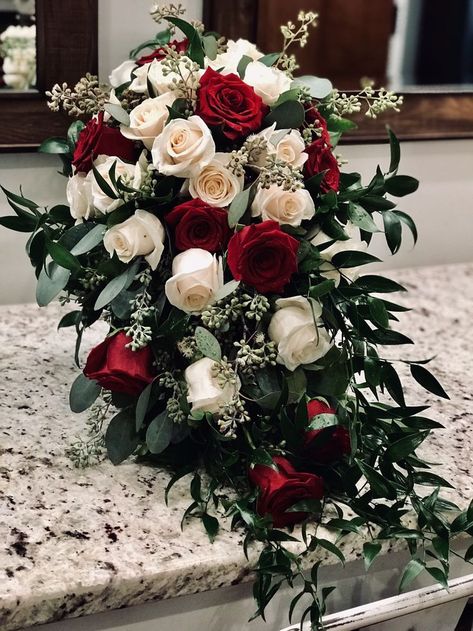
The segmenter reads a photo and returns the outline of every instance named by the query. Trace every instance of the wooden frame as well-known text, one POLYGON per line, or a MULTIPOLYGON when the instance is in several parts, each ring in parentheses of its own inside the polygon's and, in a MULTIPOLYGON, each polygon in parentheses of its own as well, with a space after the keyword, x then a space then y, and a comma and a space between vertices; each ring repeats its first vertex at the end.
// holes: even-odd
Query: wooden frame
MULTIPOLYGON (((359 128, 355 131, 343 135, 343 143, 377 142, 386 141, 386 124, 390 125, 401 140, 421 140, 473 138, 473 92, 448 92, 439 90, 421 90, 403 93, 404 103, 401 115, 394 113, 388 113, 374 120, 358 115, 359 128)), ((220 0, 204 0, 204 22, 208 29, 223 33, 229 37, 244 37, 252 41, 257 41, 257 35, 259 8, 258 0, 233 0, 227 3, 220 0)))
POLYGON ((10 150, 17 151, 37 148, 44 139, 51 136, 64 136, 70 120, 67 115, 49 112, 44 93, 56 83, 66 82, 73 84, 88 72, 96 74, 98 67, 98 0, 36 0, 37 48, 37 60, 38 70, 37 91, 23 92, 0 91, 0 150, 6 151, 10 150))

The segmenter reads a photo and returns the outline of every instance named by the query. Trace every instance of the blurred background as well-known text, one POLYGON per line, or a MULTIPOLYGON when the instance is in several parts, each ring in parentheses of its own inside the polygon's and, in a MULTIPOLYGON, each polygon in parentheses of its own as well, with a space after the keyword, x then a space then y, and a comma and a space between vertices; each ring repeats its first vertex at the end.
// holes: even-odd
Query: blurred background
MULTIPOLYGON (((405 115, 390 115, 386 121, 408 139, 402 145, 401 170, 421 180, 420 190, 399 203, 399 208, 412 214, 418 225, 420 237, 415 250, 407 237, 400 253, 392 258, 380 237, 374 242, 374 253, 383 258, 385 269, 473 261, 473 45, 473 0, 350 0, 187 0, 188 17, 205 19, 207 26, 234 38, 241 36, 254 40, 268 53, 280 49, 279 25, 297 17, 298 9, 315 10, 320 14, 319 24, 306 48, 296 51, 301 67, 300 73, 329 77, 340 90, 359 89, 361 79, 388 86, 405 94, 405 115)), ((24 126, 30 119, 21 104, 33 98, 45 75, 48 56, 39 52, 47 28, 36 15, 40 8, 53 19, 52 5, 69 4, 66 0, 0 0, 0 134, 13 125, 24 126), (11 107, 12 100, 20 104, 16 110, 11 107)), ((154 36, 157 29, 148 14, 151 0, 98 0, 98 66, 100 77, 106 79, 113 68, 121 63, 136 44, 154 36)), ((51 205, 65 201, 65 179, 56 173, 60 164, 52 157, 24 151, 25 143, 0 142, 0 185, 17 192, 21 184, 24 195, 40 203, 51 205)), ((0 228, 0 304, 34 301, 35 278, 23 249, 27 236, 0 228)), ((378 164, 386 169, 389 159, 389 148, 378 132, 337 148, 346 163, 344 170, 359 172, 367 178, 372 176, 378 164), (366 138, 376 138, 376 144, 366 143, 366 138)), ((4 198, 0 196, 0 214, 11 214, 4 198)), ((88 0, 76 0, 72 7, 88 0)), ((367 130, 375 129, 367 123, 367 130)))

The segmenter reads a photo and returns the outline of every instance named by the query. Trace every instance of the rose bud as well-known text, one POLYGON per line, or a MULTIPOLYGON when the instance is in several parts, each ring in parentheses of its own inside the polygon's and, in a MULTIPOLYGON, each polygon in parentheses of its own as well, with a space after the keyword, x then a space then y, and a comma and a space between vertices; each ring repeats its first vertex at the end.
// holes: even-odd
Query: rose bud
POLYGON ((117 334, 107 338, 90 352, 84 370, 85 377, 98 382, 100 386, 111 391, 136 396, 140 394, 148 384, 152 382, 155 376, 152 364, 152 351, 148 346, 135 352, 126 346, 131 342, 131 338, 122 331, 117 334))
MULTIPOLYGON (((320 464, 329 465, 341 460, 346 455, 350 454, 351 448, 349 433, 345 427, 341 426, 336 426, 333 428, 327 428, 311 430, 305 433, 303 450, 306 456, 320 464)), ((335 414, 335 410, 322 402, 317 400, 313 400, 308 403, 307 408, 309 419, 322 414, 335 414)))
POLYGON ((327 126, 327 122, 317 109, 315 103, 308 103, 305 105, 306 113, 305 118, 306 122, 316 127, 319 133, 320 137, 324 140, 325 144, 331 146, 331 139, 328 130, 327 126))
MULTIPOLYGON (((152 52, 137 59, 136 62, 137 66, 142 66, 152 62, 155 58, 158 62, 159 61, 163 60, 168 54, 166 50, 162 47, 158 47, 152 52)), ((168 45, 170 47, 178 53, 186 52, 189 45, 189 40, 186 38, 180 41, 176 40, 170 41, 168 45)))
POLYGON ((340 170, 337 159, 334 155, 330 146, 326 144, 324 138, 319 138, 310 144, 305 150, 309 157, 304 166, 304 174, 307 179, 322 172, 327 171, 322 182, 320 187, 323 192, 327 192, 331 190, 338 191, 340 183, 340 170))
POLYGON ((123 136, 118 128, 110 127, 104 123, 104 114, 102 111, 98 116, 91 119, 80 133, 73 156, 73 164, 77 172, 88 173, 92 168, 93 161, 100 155, 112 156, 127 161, 134 161, 135 157, 135 147, 133 142, 123 136))
POLYGON ((303 521, 308 515, 304 512, 285 512, 292 506, 303 500, 323 499, 324 491, 323 479, 314 474, 296 471, 289 461, 283 457, 275 457, 273 460, 279 470, 263 465, 258 465, 248 471, 250 482, 259 489, 259 495, 257 503, 257 511, 261 516, 268 515, 272 518, 273 526, 277 528, 291 525, 303 521))

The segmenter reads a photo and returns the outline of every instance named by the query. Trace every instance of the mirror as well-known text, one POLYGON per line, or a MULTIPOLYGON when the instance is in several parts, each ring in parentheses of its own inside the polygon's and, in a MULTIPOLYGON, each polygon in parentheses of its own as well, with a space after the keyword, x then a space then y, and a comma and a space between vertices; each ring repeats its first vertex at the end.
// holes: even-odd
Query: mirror
POLYGON ((36 65, 37 56, 36 51, 36 23, 35 0, 0 0, 0 90, 9 90, 27 91, 33 89, 36 85, 37 78, 36 65))
POLYGON ((305 47, 294 49, 300 67, 298 73, 328 77, 340 91, 357 91, 368 81, 404 94, 403 116, 394 114, 373 120, 359 119, 360 129, 350 135, 352 142, 386 140, 385 124, 390 124, 402 139, 462 138, 473 137, 473 0, 391 0, 254 0, 204 0, 204 20, 209 29, 226 33, 233 39, 241 37, 255 41, 264 52, 280 51, 282 39, 279 26, 295 20, 299 10, 316 11, 319 15, 319 23, 305 47))

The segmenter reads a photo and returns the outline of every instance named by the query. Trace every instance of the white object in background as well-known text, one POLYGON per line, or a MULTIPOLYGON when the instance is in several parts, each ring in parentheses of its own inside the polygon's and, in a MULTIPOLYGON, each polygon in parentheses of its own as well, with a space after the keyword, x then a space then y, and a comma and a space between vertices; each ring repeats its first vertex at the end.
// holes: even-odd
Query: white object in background
MULTIPOLYGON (((473 574, 449 581, 449 591, 439 585, 423 588, 374 602, 324 617, 324 631, 356 631, 376 624, 376 629, 383 630, 400 631, 409 627, 418 631, 435 629, 435 631, 452 631, 451 618, 446 621, 447 626, 442 625, 439 608, 443 605, 459 601, 463 609, 463 602, 473 595, 473 574), (387 626, 377 624, 389 621, 387 626), (409 620, 404 617, 409 616, 409 620)), ((287 627, 284 631, 299 631, 301 625, 287 627)), ((303 631, 309 631, 309 625, 304 625, 303 631)))
POLYGON ((1 53, 4 58, 3 65, 3 78, 6 85, 10 88, 18 90, 25 90, 34 86, 36 82, 36 25, 24 26, 11 25, 4 31, 0 35, 0 49, 1 53))

